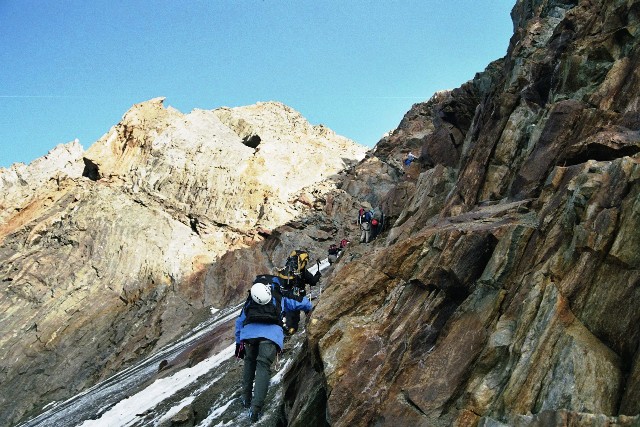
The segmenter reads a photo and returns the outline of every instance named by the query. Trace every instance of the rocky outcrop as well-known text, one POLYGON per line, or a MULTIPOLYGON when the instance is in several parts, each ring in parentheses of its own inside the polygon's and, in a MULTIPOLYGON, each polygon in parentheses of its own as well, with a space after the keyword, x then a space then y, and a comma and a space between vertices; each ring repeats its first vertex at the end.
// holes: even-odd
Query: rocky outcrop
MULTIPOLYGON (((398 421, 402 425, 451 425, 490 416, 512 425, 515 415, 562 409, 613 416, 619 414, 619 405, 633 405, 638 396, 623 398, 625 385, 637 387, 628 375, 637 357, 638 337, 633 325, 639 321, 633 302, 637 297, 637 279, 633 262, 626 268, 614 260, 617 236, 599 229, 610 209, 617 209, 623 231, 632 220, 637 187, 626 203, 616 199, 613 188, 637 181, 638 162, 627 158, 607 164, 591 178, 616 175, 616 182, 583 182, 598 203, 586 208, 593 216, 576 219, 574 209, 567 209, 567 188, 577 187, 576 180, 564 180, 565 191, 552 191, 559 200, 545 200, 544 206, 563 206, 537 213, 536 204, 518 202, 479 207, 462 216, 445 218, 402 242, 380 250, 371 261, 346 265, 333 279, 315 313, 309 339, 317 345, 325 375, 332 425, 398 421), (363 371, 375 373, 369 376, 356 375, 363 371)), ((569 168, 578 181, 595 164, 589 163, 569 168)), ((636 415, 638 410, 630 408, 623 414, 636 415)))
MULTIPOLYGON (((394 226, 369 251, 336 268, 309 325, 310 357, 323 376, 313 384, 324 389, 330 425, 486 425, 636 425, 640 414, 638 386, 640 300, 637 251, 640 151, 638 40, 640 1, 523 1, 517 3, 512 14, 516 30, 507 55, 459 89, 436 94, 428 103, 414 105, 394 132, 380 141, 373 153, 405 175, 382 200, 394 226), (410 168, 402 171, 400 161, 409 150, 421 156, 410 168)), ((292 423, 300 422, 306 415, 291 411, 292 423)), ((355 173, 365 181, 365 168, 358 167, 355 173)), ((314 379, 301 370, 302 382, 314 379)))
MULTIPOLYGON (((298 113, 282 104, 271 102, 248 107, 224 108, 212 111, 196 110, 185 116, 173 110, 162 108, 163 99, 159 98, 135 106, 124 116, 122 121, 89 149, 85 157, 97 177, 125 180, 124 186, 133 193, 142 192, 186 214, 201 234, 214 234, 209 230, 221 226, 244 233, 261 228, 272 229, 289 221, 299 214, 303 202, 295 199, 304 188, 330 177, 347 166, 344 159, 361 159, 365 150, 322 126, 312 126, 298 113)), ((217 237, 221 254, 228 250, 230 242, 217 237)))
POLYGON ((48 192, 54 190, 59 186, 60 180, 66 177, 77 178, 81 176, 84 169, 82 158, 84 152, 82 147, 77 140, 66 144, 60 144, 43 157, 35 160, 29 166, 18 162, 7 169, 0 168, 0 211, 0 221, 3 223, 31 201, 48 192))
MULTIPOLYGON (((52 401, 63 400, 172 341, 207 316, 211 305, 220 308, 243 297, 255 274, 269 272, 294 246, 307 245, 312 252, 345 228, 323 219, 304 239, 286 230, 296 230, 296 220, 316 211, 321 217, 328 192, 335 192, 338 174, 364 157, 365 149, 321 126, 311 126, 299 113, 274 101, 246 107, 208 111, 198 110, 186 115, 164 106, 161 98, 134 105, 113 128, 85 152, 76 142, 60 147, 30 165, 16 165, 0 172, 2 208, 0 215, 0 304, 3 332, 0 341, 0 408, 0 423, 11 424, 52 401), (268 256, 263 242, 271 235, 281 235, 280 243, 272 238, 268 256), (250 258, 229 260, 242 252, 250 258)), ((341 192, 331 195, 349 206, 333 203, 334 211, 351 209, 351 197, 341 192)))

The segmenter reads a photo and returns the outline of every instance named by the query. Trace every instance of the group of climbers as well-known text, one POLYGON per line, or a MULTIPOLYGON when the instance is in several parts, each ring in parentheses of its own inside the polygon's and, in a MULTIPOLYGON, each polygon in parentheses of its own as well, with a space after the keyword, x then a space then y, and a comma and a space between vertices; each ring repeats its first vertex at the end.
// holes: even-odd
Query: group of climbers
POLYGON ((312 304, 306 296, 306 285, 316 286, 321 276, 319 269, 314 275, 306 268, 310 257, 306 250, 296 250, 291 252, 283 268, 277 270, 274 275, 266 274, 256 276, 248 297, 235 324, 236 357, 244 360, 241 401, 244 407, 249 409, 250 422, 256 422, 261 416, 268 389, 271 373, 271 367, 278 353, 283 350, 285 335, 291 335, 297 331, 300 319, 300 311, 307 313, 312 309, 312 304))
POLYGON ((360 243, 368 243, 379 235, 383 231, 384 223, 384 214, 381 207, 374 211, 370 209, 360 208, 358 215, 357 223, 360 225, 361 232, 360 243))
MULTIPOLYGON (((270 381, 271 367, 278 353, 282 351, 286 336, 291 336, 298 330, 300 319, 300 311, 307 313, 312 309, 312 304, 306 296, 306 285, 315 286, 321 277, 319 262, 318 271, 314 274, 307 268, 309 261, 309 253, 305 250, 293 250, 282 268, 278 269, 272 274, 264 274, 256 276, 247 299, 235 324, 236 357, 244 360, 241 401, 244 407, 249 409, 250 422, 256 422, 261 416, 270 381)), ((357 221, 362 231, 360 243, 368 243, 384 230, 384 217, 382 207, 375 210, 360 208, 357 221)), ((342 239, 339 244, 332 244, 328 251, 328 260, 330 264, 335 263, 350 242, 346 239, 342 239)))
MULTIPOLYGON (((285 262, 285 266, 277 271, 278 277, 282 285, 282 291, 284 296, 298 300, 306 296, 306 285, 315 286, 321 277, 319 263, 317 273, 313 274, 306 268, 309 261, 309 255, 307 251, 303 250, 293 250, 285 262)), ((290 335, 297 331, 300 319, 300 311, 295 311, 286 313, 284 324, 285 331, 290 335)))

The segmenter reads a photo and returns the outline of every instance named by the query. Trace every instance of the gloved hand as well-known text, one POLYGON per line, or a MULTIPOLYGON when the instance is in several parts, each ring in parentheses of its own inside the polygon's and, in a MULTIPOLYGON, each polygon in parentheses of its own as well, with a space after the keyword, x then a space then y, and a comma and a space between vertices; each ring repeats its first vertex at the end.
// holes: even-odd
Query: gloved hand
POLYGON ((320 272, 321 271, 317 271, 314 276, 315 279, 317 280, 322 276, 320 272))
POLYGON ((239 359, 243 359, 245 355, 245 352, 244 343, 236 343, 235 353, 235 357, 239 359))

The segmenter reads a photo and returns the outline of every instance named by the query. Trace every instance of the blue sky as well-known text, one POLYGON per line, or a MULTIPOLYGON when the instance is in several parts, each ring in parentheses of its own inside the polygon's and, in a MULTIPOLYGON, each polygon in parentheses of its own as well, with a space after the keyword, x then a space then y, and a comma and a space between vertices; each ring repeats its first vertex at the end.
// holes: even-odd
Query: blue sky
POLYGON ((247 105, 260 101, 281 101, 302 113, 313 124, 323 124, 360 143, 372 147, 386 131, 394 129, 412 104, 427 100, 436 90, 456 88, 482 70, 489 62, 505 55, 513 29, 509 13, 516 0, 194 0, 183 2, 164 0, 148 2, 129 0, 0 0, 0 165, 4 168, 15 162, 28 163, 58 145, 78 138, 85 149, 107 132, 133 104, 160 96, 167 97, 165 104, 186 113, 195 108, 206 109, 247 105))

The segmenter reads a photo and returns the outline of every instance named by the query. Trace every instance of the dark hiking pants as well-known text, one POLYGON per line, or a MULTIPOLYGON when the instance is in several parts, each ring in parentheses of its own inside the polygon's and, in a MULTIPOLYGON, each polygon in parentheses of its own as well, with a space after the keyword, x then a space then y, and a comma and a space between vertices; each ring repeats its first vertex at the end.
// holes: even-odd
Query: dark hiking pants
POLYGON ((245 349, 243 380, 243 394, 247 401, 251 401, 251 405, 254 412, 258 413, 262 410, 267 393, 271 375, 271 366, 276 358, 277 350, 277 345, 268 339, 252 339, 244 341, 245 349), (253 385, 255 379, 255 387, 253 385))

